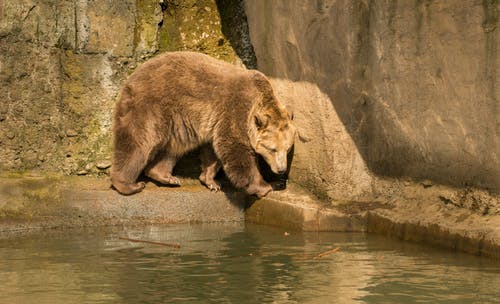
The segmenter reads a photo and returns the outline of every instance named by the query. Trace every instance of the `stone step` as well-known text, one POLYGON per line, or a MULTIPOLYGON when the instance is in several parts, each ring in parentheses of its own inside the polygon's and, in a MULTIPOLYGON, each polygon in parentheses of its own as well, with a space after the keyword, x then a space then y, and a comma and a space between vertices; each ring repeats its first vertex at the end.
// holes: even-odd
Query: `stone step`
POLYGON ((398 199, 388 202, 336 202, 322 203, 309 195, 295 191, 292 189, 281 192, 274 192, 262 199, 255 201, 246 211, 246 220, 250 222, 277 226, 307 231, 365 232, 381 234, 409 241, 429 244, 435 246, 493 258, 500 258, 500 215, 482 216, 468 209, 447 206, 431 200, 408 200, 398 199))

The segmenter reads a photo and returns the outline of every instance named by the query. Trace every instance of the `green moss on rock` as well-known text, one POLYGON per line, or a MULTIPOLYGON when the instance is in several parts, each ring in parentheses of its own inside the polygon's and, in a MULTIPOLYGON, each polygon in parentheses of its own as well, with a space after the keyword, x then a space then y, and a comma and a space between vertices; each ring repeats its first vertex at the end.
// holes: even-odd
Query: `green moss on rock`
POLYGON ((151 54, 158 51, 158 40, 159 28, 158 24, 161 23, 162 18, 161 15, 161 8, 158 3, 158 1, 150 0, 136 0, 136 22, 134 30, 134 49, 136 54, 151 54))
POLYGON ((234 50, 222 32, 221 27, 221 21, 215 0, 197 0, 175 1, 163 1, 163 19, 160 27, 159 42, 160 51, 188 50, 204 53, 216 58, 231 62, 238 62, 239 60, 234 50))

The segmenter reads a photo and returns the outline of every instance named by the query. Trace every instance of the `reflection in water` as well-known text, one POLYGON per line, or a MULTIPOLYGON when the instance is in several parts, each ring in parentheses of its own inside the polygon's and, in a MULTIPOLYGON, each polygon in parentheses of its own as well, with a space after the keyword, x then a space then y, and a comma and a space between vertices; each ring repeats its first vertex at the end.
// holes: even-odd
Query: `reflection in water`
POLYGON ((431 249, 426 247, 403 243, 374 235, 339 233, 308 233, 292 232, 287 236, 284 229, 233 223, 225 224, 172 225, 106 230, 77 230, 45 232, 11 239, 0 240, 0 303, 236 303, 495 303, 500 296, 500 263, 492 260, 431 249), (181 244, 181 249, 119 240, 120 236, 155 241, 181 244), (322 258, 317 258, 318 254, 337 247, 342 249, 322 258))

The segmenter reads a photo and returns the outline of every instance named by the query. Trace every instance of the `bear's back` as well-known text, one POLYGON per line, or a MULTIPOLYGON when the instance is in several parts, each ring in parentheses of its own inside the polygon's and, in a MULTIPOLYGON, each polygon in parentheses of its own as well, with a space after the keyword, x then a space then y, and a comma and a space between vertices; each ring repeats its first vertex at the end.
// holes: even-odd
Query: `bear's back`
POLYGON ((142 104, 147 103, 162 103, 166 106, 172 106, 189 103, 217 103, 217 106, 222 106, 222 103, 230 101, 236 92, 241 96, 245 95, 250 96, 255 95, 255 87, 252 80, 253 71, 238 67, 203 54, 191 52, 168 52, 155 57, 138 67, 126 81, 124 89, 129 95, 134 96, 133 102, 142 104))

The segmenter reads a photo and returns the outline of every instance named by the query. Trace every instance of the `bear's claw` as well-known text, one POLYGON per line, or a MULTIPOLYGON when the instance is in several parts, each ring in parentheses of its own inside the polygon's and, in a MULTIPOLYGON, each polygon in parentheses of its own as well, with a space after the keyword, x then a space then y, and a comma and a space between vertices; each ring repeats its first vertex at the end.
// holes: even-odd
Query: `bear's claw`
POLYGON ((213 183, 214 184, 210 184, 206 185, 208 189, 209 189, 214 192, 217 192, 221 190, 221 186, 219 184, 213 183))
POLYGON ((180 181, 177 177, 170 175, 157 175, 149 173, 150 174, 146 174, 148 177, 162 184, 172 186, 180 186, 180 181))
POLYGON ((164 183, 168 185, 176 186, 180 186, 180 181, 177 177, 172 176, 164 178, 164 183))

